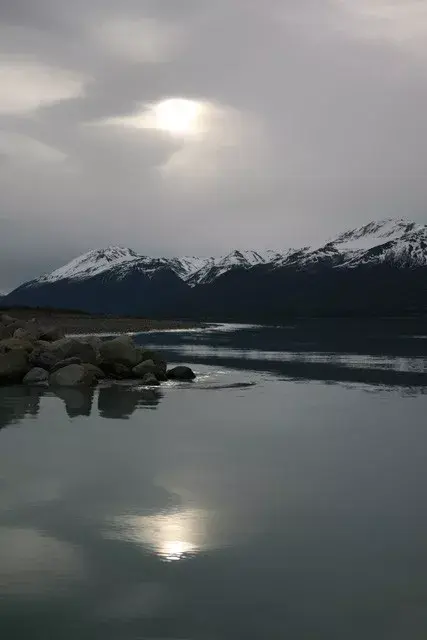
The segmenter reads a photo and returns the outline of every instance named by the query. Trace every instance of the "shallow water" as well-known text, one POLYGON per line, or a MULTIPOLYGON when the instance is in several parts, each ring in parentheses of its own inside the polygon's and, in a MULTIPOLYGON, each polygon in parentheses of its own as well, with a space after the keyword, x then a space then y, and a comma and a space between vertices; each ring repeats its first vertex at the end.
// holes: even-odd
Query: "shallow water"
POLYGON ((119 639, 175 640, 328 639, 425 639, 427 635, 427 444, 425 378, 426 341, 414 336, 391 335, 383 342, 346 338, 332 351, 330 340, 308 335, 306 340, 292 337, 292 328, 222 327, 206 331, 142 335, 140 342, 164 349, 169 361, 192 363, 198 374, 196 383, 169 383, 156 390, 126 385, 106 385, 92 393, 76 390, 42 393, 15 387, 0 390, 0 631, 4 638, 119 639))

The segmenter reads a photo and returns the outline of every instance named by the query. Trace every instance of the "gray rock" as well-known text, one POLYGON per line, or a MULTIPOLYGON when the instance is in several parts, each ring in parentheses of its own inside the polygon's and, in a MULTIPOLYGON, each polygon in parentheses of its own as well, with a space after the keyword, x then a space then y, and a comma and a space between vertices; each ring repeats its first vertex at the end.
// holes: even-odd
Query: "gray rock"
POLYGON ((11 325, 7 326, 0 325, 0 340, 7 339, 13 337, 13 335, 15 331, 15 329, 10 329, 11 325))
POLYGON ((43 348, 47 351, 48 350, 53 353, 52 346, 50 342, 39 340, 37 342, 37 347, 43 348))
POLYGON ((40 339, 48 342, 52 342, 57 341, 63 338, 65 334, 63 330, 55 326, 45 327, 40 328, 39 337, 40 339))
POLYGON ((141 361, 140 353, 130 336, 120 336, 120 337, 105 341, 104 341, 100 347, 100 353, 103 363, 120 363, 132 369, 134 367, 141 361))
POLYGON ((50 351, 47 351, 44 346, 40 346, 35 348, 33 352, 29 356, 29 363, 35 368, 42 368, 48 371, 50 371, 55 364, 56 364, 58 360, 55 354, 50 351))
POLYGON ((34 342, 37 340, 37 336, 36 336, 32 333, 26 329, 22 328, 19 328, 14 331, 13 338, 16 339, 24 339, 28 341, 34 342))
POLYGON ((160 384, 156 377, 153 373, 146 373, 143 377, 141 381, 143 385, 148 386, 159 386, 160 384))
POLYGON ((69 387, 80 386, 90 386, 96 384, 96 377, 93 371, 88 368, 84 365, 72 364, 57 371, 51 374, 49 380, 51 386, 69 387))
POLYGON ((168 379, 173 380, 181 380, 185 381, 190 380, 195 380, 196 376, 192 369, 186 366, 178 366, 167 371, 167 375, 168 379))
POLYGON ((13 323, 6 325, 0 325, 0 339, 3 339, 12 338, 17 329, 22 328, 24 328, 25 324, 19 321, 14 321, 13 323))
POLYGON ((152 350, 148 350, 142 347, 137 347, 139 354, 141 363, 148 360, 152 360, 156 365, 158 367, 166 374, 167 364, 166 362, 158 352, 152 350))
POLYGON ((107 362, 101 361, 99 364, 99 368, 103 371, 106 377, 119 380, 128 379, 133 378, 132 370, 127 366, 123 364, 119 363, 111 362, 107 362))
POLYGON ((92 346, 95 350, 99 352, 101 345, 102 345, 103 341, 100 337, 96 336, 85 336, 85 341, 92 346))
POLYGON ((82 364, 82 362, 80 358, 76 357, 71 357, 64 360, 61 360, 55 363, 51 368, 51 373, 53 373, 60 369, 73 364, 82 364))
POLYGON ((34 342, 25 338, 8 338, 0 341, 0 353, 6 353, 12 350, 23 350, 27 352, 30 352, 34 350, 34 342))
POLYGON ((0 317, 0 323, 5 326, 13 324, 15 321, 16 323, 16 319, 6 314, 2 314, 0 317))
POLYGON ((0 355, 0 384, 7 384, 21 382, 30 369, 30 366, 28 362, 28 356, 25 350, 21 349, 14 349, 5 354, 0 355))
POLYGON ((84 363, 97 364, 97 353, 93 346, 88 341, 72 338, 63 338, 51 343, 49 349, 57 356, 57 360, 65 360, 72 357, 78 357, 84 363))
POLYGON ((146 373, 155 373, 158 369, 158 367, 153 360, 145 360, 133 368, 133 372, 136 376, 141 377, 146 373))
POLYGON ((105 373, 97 366, 89 363, 84 365, 88 371, 92 371, 94 375, 97 380, 101 380, 105 378, 106 377, 105 373))
POLYGON ((27 373, 23 379, 23 383, 27 385, 42 386, 48 386, 48 382, 49 374, 45 369, 41 368, 33 368, 27 373))
POLYGON ((146 373, 152 373, 156 377, 158 381, 166 381, 167 379, 165 372, 155 363, 151 360, 147 360, 133 368, 132 373, 135 378, 143 378, 146 373))
POLYGON ((26 332, 29 336, 36 340, 40 339, 41 333, 41 329, 39 325, 36 321, 30 321, 25 323, 21 326, 22 330, 26 332))

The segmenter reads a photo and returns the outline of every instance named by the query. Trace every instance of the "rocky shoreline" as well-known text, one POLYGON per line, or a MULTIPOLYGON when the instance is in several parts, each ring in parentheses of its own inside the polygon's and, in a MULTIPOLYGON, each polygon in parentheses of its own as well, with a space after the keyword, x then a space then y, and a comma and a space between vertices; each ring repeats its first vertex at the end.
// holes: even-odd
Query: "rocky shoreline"
POLYGON ((189 367, 180 366, 169 369, 161 354, 135 344, 132 336, 124 335, 103 340, 97 336, 67 337, 64 328, 53 325, 47 326, 40 323, 38 319, 24 320, 4 314, 0 318, 0 385, 19 384, 47 388, 93 386, 102 380, 134 380, 145 386, 159 386, 163 382, 169 380, 194 380, 195 374, 189 367))
POLYGON ((197 322, 173 320, 155 320, 144 318, 94 315, 75 312, 35 309, 6 309, 4 313, 22 322, 27 322, 34 319, 42 326, 60 326, 66 335, 114 334, 131 333, 197 328, 201 325, 197 322))

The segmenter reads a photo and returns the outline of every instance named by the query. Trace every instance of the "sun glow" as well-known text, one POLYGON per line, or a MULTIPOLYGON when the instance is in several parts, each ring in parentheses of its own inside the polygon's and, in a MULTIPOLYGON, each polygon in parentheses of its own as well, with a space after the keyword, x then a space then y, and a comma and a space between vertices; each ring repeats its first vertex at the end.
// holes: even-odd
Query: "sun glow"
POLYGON ((140 110, 130 115, 104 119, 97 122, 98 125, 116 126, 134 129, 148 129, 166 133, 173 137, 198 139, 209 131, 214 124, 216 112, 213 106, 207 102, 191 100, 179 97, 163 99, 158 102, 143 105, 140 110))
POLYGON ((155 128, 168 132, 173 135, 182 136, 199 133, 203 127, 202 119, 204 110, 202 104, 195 101, 179 98, 172 98, 160 102, 154 105, 151 110, 155 128))

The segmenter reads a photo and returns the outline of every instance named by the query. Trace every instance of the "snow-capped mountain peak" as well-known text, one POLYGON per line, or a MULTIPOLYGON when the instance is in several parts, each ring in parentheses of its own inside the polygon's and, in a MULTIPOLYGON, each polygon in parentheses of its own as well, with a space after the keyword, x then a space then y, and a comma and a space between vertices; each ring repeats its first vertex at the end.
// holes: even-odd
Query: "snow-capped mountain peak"
POLYGON ((389 237, 384 237, 382 241, 371 247, 363 250, 348 252, 347 258, 340 267, 343 268, 353 268, 365 265, 374 265, 385 264, 392 265, 399 268, 410 268, 423 267, 427 266, 427 225, 408 225, 407 232, 403 226, 401 235, 390 233, 389 237))
POLYGON ((222 258, 217 260, 217 265, 230 267, 235 266, 251 266, 264 263, 265 261, 264 257, 259 253, 253 250, 234 250, 222 258))
POLYGON ((252 250, 240 250, 236 249, 227 254, 226 256, 218 258, 208 258, 199 270, 190 274, 186 279, 190 286, 195 286, 199 284, 208 284, 225 273, 235 268, 241 268, 248 269, 254 266, 271 263, 283 255, 270 249, 263 253, 252 250))
POLYGON ((285 253, 282 258, 275 261, 275 268, 286 267, 301 269, 311 268, 321 264, 330 267, 342 268, 349 267, 353 268, 359 265, 375 262, 390 261, 394 260, 396 265, 409 266, 418 266, 424 261, 427 265, 427 252, 425 246, 425 237, 427 233, 427 226, 403 218, 397 219, 388 218, 380 221, 374 221, 352 230, 348 230, 328 240, 325 244, 315 247, 309 247, 285 253))
POLYGON ((134 251, 128 248, 115 246, 111 246, 104 249, 98 250, 92 250, 78 257, 51 273, 43 276, 37 281, 41 283, 54 282, 62 280, 81 280, 93 277, 120 265, 137 260, 140 256, 134 251))
POLYGON ((150 277, 160 269, 168 268, 175 272, 182 280, 193 286, 202 282, 207 282, 235 267, 241 267, 248 268, 255 265, 269 262, 280 254, 270 251, 265 257, 256 251, 235 250, 220 258, 203 258, 194 256, 174 257, 168 258, 164 257, 156 258, 144 256, 131 249, 117 246, 110 246, 103 249, 89 251, 56 270, 39 278, 35 282, 39 284, 53 283, 63 280, 82 281, 103 274, 114 272, 116 278, 121 279, 131 270, 139 270, 150 277))
POLYGON ((427 297, 425 282, 427 271, 427 226, 402 219, 387 219, 370 223, 340 234, 324 243, 316 246, 284 250, 280 252, 234 250, 222 257, 146 257, 130 249, 116 246, 88 252, 50 274, 23 284, 8 295, 2 303, 11 306, 38 306, 81 309, 93 313, 143 315, 177 314, 216 318, 222 315, 241 318, 243 313, 250 313, 256 318, 285 317, 289 314, 366 314, 386 314, 426 313, 427 297), (185 284, 195 289, 189 292, 185 284))
POLYGON ((380 244, 399 238, 405 234, 416 231, 424 226, 403 218, 399 219, 386 218, 384 220, 372 222, 355 229, 347 231, 330 240, 328 244, 338 245, 341 250, 346 250, 369 249, 380 244))
POLYGON ((369 223, 352 230, 347 230, 317 247, 304 247, 300 249, 289 249, 279 252, 271 250, 260 252, 253 250, 242 250, 236 249, 224 256, 203 258, 194 256, 154 258, 142 255, 131 249, 118 246, 110 246, 104 249, 89 251, 49 274, 37 279, 33 282, 36 286, 61 281, 83 281, 102 274, 121 280, 125 278, 132 272, 138 272, 151 278, 160 270, 169 269, 191 287, 212 282, 224 274, 235 269, 248 269, 261 265, 268 265, 273 269, 289 268, 304 269, 322 265, 334 268, 354 268, 360 265, 386 263, 392 263, 398 266, 427 266, 427 226, 404 219, 386 219, 369 223))

